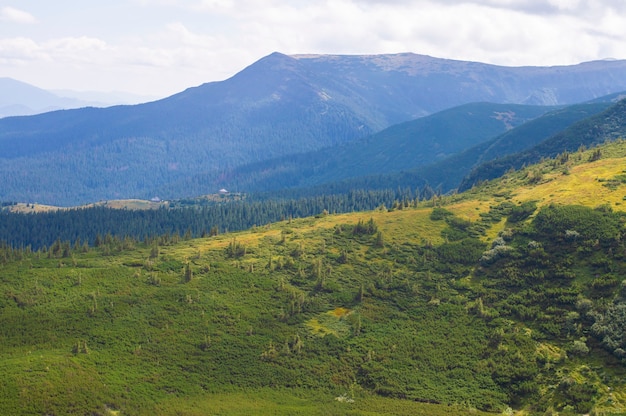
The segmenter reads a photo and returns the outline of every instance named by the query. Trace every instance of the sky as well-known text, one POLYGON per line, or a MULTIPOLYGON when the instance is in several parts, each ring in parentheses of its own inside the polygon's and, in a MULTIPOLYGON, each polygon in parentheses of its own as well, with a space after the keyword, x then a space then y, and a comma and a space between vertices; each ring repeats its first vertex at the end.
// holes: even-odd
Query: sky
POLYGON ((261 58, 275 51, 287 54, 385 54, 411 52, 442 58, 473 61, 510 66, 540 66, 567 65, 599 59, 626 59, 626 1, 621 0, 305 0, 92 0, 0 0, 0 77, 10 77, 48 90, 121 91, 157 97, 164 97, 207 82, 224 80, 261 58))

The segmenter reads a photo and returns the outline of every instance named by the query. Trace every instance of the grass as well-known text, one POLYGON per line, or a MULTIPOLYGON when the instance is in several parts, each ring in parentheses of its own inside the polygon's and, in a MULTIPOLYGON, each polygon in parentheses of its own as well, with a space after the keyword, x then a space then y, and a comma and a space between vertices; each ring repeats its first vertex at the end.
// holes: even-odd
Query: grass
POLYGON ((183 416, 197 416, 210 414, 239 415, 343 415, 423 415, 433 416, 454 414, 459 415, 474 415, 478 416, 489 414, 473 409, 466 409, 460 406, 439 405, 390 399, 367 395, 353 395, 347 391, 336 396, 326 395, 304 390, 266 389, 254 390, 256 391, 222 393, 182 399, 171 399, 155 406, 156 413, 163 414, 177 414, 183 416))
POLYGON ((626 186, 618 186, 613 189, 602 185, 607 181, 624 173, 624 167, 626 163, 626 142, 619 140, 602 145, 602 158, 596 161, 588 162, 595 149, 581 151, 571 154, 566 163, 559 163, 555 160, 548 160, 536 165, 511 173, 507 173, 503 179, 494 180, 465 194, 469 204, 485 201, 492 204, 501 195, 508 195, 508 199, 517 203, 534 199, 540 207, 551 203, 560 204, 576 204, 594 207, 603 204, 609 204, 616 210, 624 211, 626 208, 622 203, 626 194, 626 186), (536 183, 529 183, 528 179, 532 172, 542 172, 541 180, 536 183))
MULTIPOLYGON (((412 214, 409 210, 389 212, 283 222, 263 229, 182 242, 160 248, 159 257, 150 261, 150 247, 142 246, 109 256, 96 249, 63 260, 36 254, 3 266, 0 326, 0 361, 5 382, 0 393, 0 412, 24 414, 104 412, 124 414, 169 413, 171 408, 183 414, 200 414, 208 412, 286 414, 368 414, 376 404, 384 401, 389 413, 410 414, 422 409, 440 409, 410 400, 380 398, 359 387, 360 399, 353 404, 333 400, 350 390, 355 381, 357 364, 370 353, 384 361, 390 345, 382 341, 385 333, 396 339, 404 331, 386 324, 404 319, 385 302, 368 295, 361 305, 354 301, 361 285, 379 275, 368 270, 370 262, 384 274, 383 266, 392 264, 374 254, 366 237, 361 243, 353 238, 347 226, 374 216, 380 222, 385 233, 390 233, 412 214), (292 248, 303 242, 305 249, 292 266, 273 271, 267 268, 270 255, 283 262, 292 258, 292 248), (239 260, 225 258, 225 247, 234 239, 247 246, 249 253, 239 260), (318 291, 311 266, 320 258, 327 285, 318 291), (344 249, 350 250, 349 264, 337 264, 332 257, 344 249), (283 386, 285 398, 267 394, 269 386, 283 386), (198 406, 178 406, 179 397, 194 397, 198 406), (183 281, 185 263, 191 263, 193 278, 188 284, 183 281), (355 336, 356 324, 370 329, 369 336, 355 336), (300 336, 304 346, 299 354, 293 340, 300 336), (236 397, 227 409, 228 398, 217 402, 214 397, 236 397), (311 327, 323 329, 325 337, 312 333, 311 327), (345 231, 339 235, 333 230, 342 223, 345 231), (246 394, 227 392, 230 385, 246 394), (289 230, 285 242, 281 243, 282 230, 289 230), (254 400, 246 402, 241 398, 249 393, 254 400), (350 320, 358 315, 362 321, 350 320)), ((419 227, 427 222, 425 209, 409 222, 419 227)), ((425 301, 406 299, 407 303, 427 309, 425 301)), ((411 338, 403 338, 400 345, 411 343, 411 338)), ((423 410, 426 415, 439 410, 423 410)), ((373 374, 383 369, 367 370, 373 374)))
MULTIPOLYGON (((461 229, 463 221, 430 220, 433 200, 416 207, 296 219, 244 231, 162 245, 157 257, 151 255, 152 244, 112 252, 99 248, 57 259, 42 251, 2 261, 0 279, 0 414, 175 414, 184 415, 225 414, 424 415, 501 413, 511 406, 530 415, 539 401, 556 409, 560 395, 555 387, 568 375, 599 388, 594 404, 596 412, 623 413, 626 394, 623 363, 606 353, 589 332, 589 323, 580 321, 581 333, 570 336, 562 330, 567 312, 573 311, 577 296, 590 298, 598 314, 614 299, 619 299, 619 287, 599 295, 592 286, 596 275, 624 273, 621 242, 610 251, 583 244, 552 256, 550 249, 555 242, 545 238, 537 255, 544 264, 536 268, 527 259, 529 239, 538 239, 528 224, 512 225, 504 218, 486 224, 480 243, 461 229), (517 227, 506 242, 516 255, 500 259, 492 266, 479 264, 480 252, 509 227, 517 227), (373 219, 385 242, 377 245, 375 235, 352 233, 355 224, 373 219), (585 335, 591 351, 588 356, 567 356, 568 345, 585 335), (518 378, 537 386, 540 396, 516 393, 518 378), (226 249, 234 240, 245 247, 245 256, 228 256, 226 249), (574 276, 554 277, 563 267, 574 276), (536 275, 532 285, 518 282, 536 275), (185 268, 189 267, 193 277, 185 279, 185 268)), ((623 174, 625 161, 616 144, 606 148, 607 157, 587 164, 586 153, 572 159, 565 176, 548 161, 544 162, 542 180, 529 185, 526 170, 508 174, 503 181, 488 183, 462 195, 448 196, 437 200, 459 220, 482 221, 481 216, 504 202, 577 203, 593 207, 608 202, 618 211, 626 186, 611 190, 598 180, 623 174)))
POLYGON ((601 179, 608 179, 622 173, 624 157, 617 159, 604 159, 584 165, 573 166, 568 175, 554 173, 546 176, 545 182, 533 187, 526 186, 518 188, 514 200, 519 201, 527 200, 531 198, 537 198, 539 206, 549 203, 566 204, 580 204, 588 206, 596 206, 600 204, 609 204, 619 210, 623 210, 621 203, 626 192, 626 185, 613 190, 602 185, 601 179))

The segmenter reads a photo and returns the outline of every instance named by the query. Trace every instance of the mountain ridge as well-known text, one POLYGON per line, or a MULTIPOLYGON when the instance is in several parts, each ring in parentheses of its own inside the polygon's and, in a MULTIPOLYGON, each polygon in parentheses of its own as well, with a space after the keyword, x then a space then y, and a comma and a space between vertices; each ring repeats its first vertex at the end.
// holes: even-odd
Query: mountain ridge
POLYGON ((473 146, 549 111, 551 107, 480 103, 473 103, 463 105, 410 121, 394 125, 370 136, 343 145, 303 154, 299 154, 239 167, 223 174, 216 186, 221 186, 231 189, 243 189, 247 192, 276 190, 282 188, 307 186, 354 177, 395 172, 412 169, 420 165, 426 165, 473 146), (272 180, 283 185, 271 185, 272 180))
MULTIPOLYGON (((7 180, 0 184, 0 199, 37 202, 58 205, 74 205, 103 199, 150 198, 159 190, 200 174, 216 178, 226 169, 291 154, 347 143, 372 134, 392 125, 467 102, 486 101, 565 102, 592 99, 608 93, 626 90, 626 61, 597 62, 589 65, 538 69, 498 67, 484 64, 402 55, 406 62, 414 62, 414 76, 398 70, 388 71, 381 62, 400 59, 384 55, 372 57, 294 58, 275 52, 255 62, 225 81, 207 83, 157 101, 136 105, 58 111, 30 117, 9 117, 0 120, 0 172, 7 180), (446 67, 448 72, 420 73, 418 60, 446 67)), ((166 198, 186 196, 183 189, 173 189, 166 198)), ((204 193, 213 193, 216 189, 206 189, 204 193)))
POLYGON ((466 111, 474 117, 480 114, 479 107, 491 108, 492 114, 486 113, 481 124, 487 125, 490 118, 499 118, 503 112, 512 119, 502 119, 503 124, 514 122, 514 111, 525 107, 489 104, 472 104, 456 107, 425 117, 391 127, 369 137, 338 147, 238 168, 232 172, 232 177, 225 175, 219 185, 239 189, 235 184, 245 184, 244 189, 267 192, 280 190, 280 195, 287 196, 291 191, 296 196, 309 189, 315 195, 326 189, 330 192, 345 192, 350 189, 374 189, 402 187, 408 186, 412 188, 429 185, 445 193, 457 188, 472 168, 484 162, 532 147, 576 122, 605 110, 613 104, 614 99, 612 95, 593 102, 556 108, 548 107, 537 107, 537 117, 532 117, 506 131, 493 130, 489 135, 484 129, 482 137, 479 133, 472 144, 469 139, 480 130, 463 119, 464 115, 459 113, 466 111), (425 141, 421 151, 433 155, 437 150, 433 143, 428 146, 427 124, 444 124, 443 128, 434 133, 442 136, 441 142, 459 141, 456 153, 450 148, 448 157, 422 156, 416 149, 413 137, 425 141), (404 163, 393 163, 386 169, 380 167, 377 160, 386 157, 404 158, 404 163), (410 136, 398 135, 394 137, 391 133, 405 126, 410 136), (446 118, 445 114, 456 114, 455 118, 446 118), (366 165, 368 170, 359 167, 360 163, 366 165), (459 144, 465 140, 465 148, 459 144), (413 146, 411 151, 406 151, 409 146, 413 146), (456 129, 460 135, 454 135, 456 129))
POLYGON ((606 141, 612 141, 626 136, 626 98, 600 113, 579 121, 574 124, 527 149, 477 165, 462 181, 459 186, 459 190, 464 190, 481 181, 495 178, 500 176, 508 170, 519 169, 524 165, 536 163, 543 157, 554 157, 561 153, 565 154, 573 152, 580 147, 594 146, 606 141))
POLYGON ((45 113, 53 111, 89 107, 104 107, 125 104, 143 99, 148 102, 148 97, 140 97, 135 95, 118 92, 84 92, 68 90, 48 90, 40 88, 22 81, 7 77, 0 77, 0 118, 18 116, 27 116, 45 113))

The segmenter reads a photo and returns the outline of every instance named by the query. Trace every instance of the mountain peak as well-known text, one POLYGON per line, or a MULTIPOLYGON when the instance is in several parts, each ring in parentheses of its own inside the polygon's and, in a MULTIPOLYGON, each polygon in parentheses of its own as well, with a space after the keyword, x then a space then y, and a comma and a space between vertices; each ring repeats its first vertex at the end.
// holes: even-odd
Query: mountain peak
POLYGON ((70 205, 91 200, 148 195, 176 196, 190 192, 190 187, 180 185, 196 175, 207 177, 197 185, 203 187, 227 169, 289 155, 348 143, 393 125, 471 102, 513 103, 539 105, 577 103, 626 89, 626 73, 613 62, 596 63, 582 70, 576 66, 553 68, 514 68, 443 59, 411 53, 380 55, 287 55, 274 51, 225 81, 207 83, 161 100, 139 105, 50 113, 44 116, 0 119, 0 155, 12 163, 0 164, 0 176, 11 178, 0 185, 0 200, 25 200, 70 205), (95 162, 68 173, 66 167, 68 154, 95 162), (83 178, 83 182, 66 184, 69 177, 83 178), (131 178, 140 178, 141 187, 134 186, 131 178), (62 184, 60 188, 52 188, 51 183, 62 184), (29 177, 15 172, 31 172, 29 177))

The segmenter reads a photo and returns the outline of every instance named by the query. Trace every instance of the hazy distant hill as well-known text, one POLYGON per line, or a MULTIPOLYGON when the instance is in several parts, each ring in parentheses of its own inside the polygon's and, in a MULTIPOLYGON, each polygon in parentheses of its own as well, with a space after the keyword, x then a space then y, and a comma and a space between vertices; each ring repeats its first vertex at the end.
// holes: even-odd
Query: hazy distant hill
POLYGON ((150 101, 156 98, 118 92, 86 92, 67 90, 48 91, 14 79, 5 77, 0 79, 0 117, 33 115, 63 109, 72 109, 90 106, 103 107, 121 104, 130 104, 150 101))
MULTIPOLYGON (((30 117, 0 119, 0 172, 4 179, 0 185, 0 200, 18 200, 69 205, 103 199, 152 196, 158 190, 200 174, 216 176, 225 169, 278 157, 346 143, 369 135, 392 125, 469 102, 519 103, 549 105, 575 103, 626 89, 626 61, 600 61, 571 66, 542 68, 534 67, 510 68, 477 63, 447 60, 412 54, 359 56, 288 56, 274 52, 225 81, 205 84, 159 101, 138 105, 58 111, 30 117)), ((165 197, 186 196, 188 189, 174 189, 165 197)), ((206 193, 216 190, 207 185, 206 193)))
POLYGON ((0 79, 0 117, 20 115, 31 115, 64 108, 74 108, 87 105, 85 103, 76 99, 61 97, 50 92, 20 81, 5 77, 0 79))
POLYGON ((120 91, 111 91, 107 92, 101 91, 79 91, 62 89, 64 90, 51 90, 51 92, 60 96, 71 98, 92 104, 89 105, 100 107, 119 105, 138 104, 156 100, 162 98, 158 96, 131 93, 120 91))

